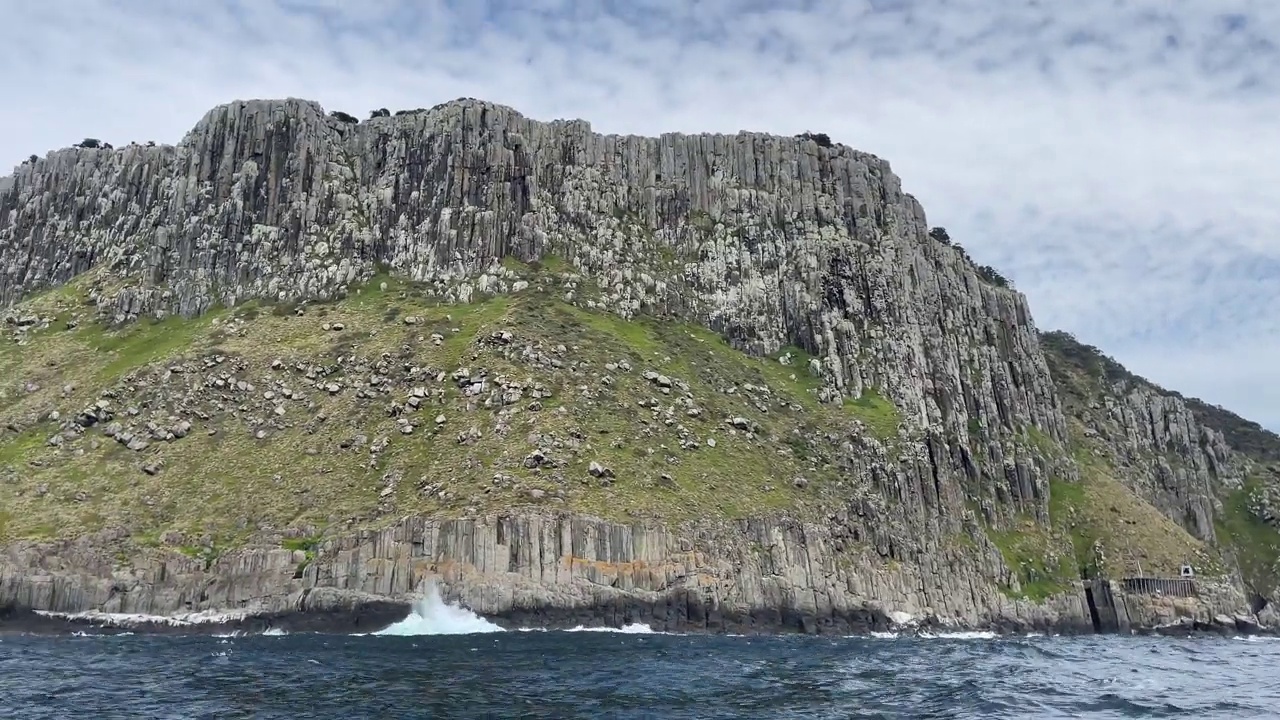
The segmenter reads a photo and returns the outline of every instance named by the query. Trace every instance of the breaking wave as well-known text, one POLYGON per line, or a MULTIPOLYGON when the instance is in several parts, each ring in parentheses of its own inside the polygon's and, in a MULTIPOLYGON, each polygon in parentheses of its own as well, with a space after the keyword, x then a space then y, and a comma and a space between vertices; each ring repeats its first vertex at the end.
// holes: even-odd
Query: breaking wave
POLYGON ((425 597, 414 604, 412 612, 407 618, 372 634, 386 636, 461 635, 483 633, 502 632, 503 628, 458 605, 452 605, 444 601, 435 585, 431 585, 425 597))
MULTIPOLYGON (((415 603, 409 617, 371 635, 384 636, 464 635, 486 633, 505 632, 503 628, 480 616, 465 607, 444 601, 437 586, 431 584, 425 597, 415 603)), ((633 635, 656 634, 652 628, 645 624, 633 623, 619 628, 578 626, 559 632, 589 632, 616 633, 633 635)), ((522 632, 549 632, 544 628, 521 628, 522 632)))

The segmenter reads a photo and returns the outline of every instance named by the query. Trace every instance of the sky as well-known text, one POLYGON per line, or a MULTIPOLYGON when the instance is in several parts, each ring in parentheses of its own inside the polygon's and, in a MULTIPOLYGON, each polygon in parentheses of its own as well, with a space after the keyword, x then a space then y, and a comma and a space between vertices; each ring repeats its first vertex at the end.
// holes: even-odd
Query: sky
POLYGON ((0 174, 27 157, 93 137, 119 144, 135 141, 177 142, 212 106, 239 99, 299 96, 364 118, 372 108, 418 108, 465 96, 500 102, 536 119, 583 118, 599 132, 826 132, 834 140, 885 158, 925 208, 931 225, 940 225, 980 263, 996 266, 1028 296, 1039 328, 1068 330, 1149 379, 1280 430, 1280 121, 1280 3, 1263 0, 488 0, 0 0, 0 66, 5 67, 0 122, 0 174))

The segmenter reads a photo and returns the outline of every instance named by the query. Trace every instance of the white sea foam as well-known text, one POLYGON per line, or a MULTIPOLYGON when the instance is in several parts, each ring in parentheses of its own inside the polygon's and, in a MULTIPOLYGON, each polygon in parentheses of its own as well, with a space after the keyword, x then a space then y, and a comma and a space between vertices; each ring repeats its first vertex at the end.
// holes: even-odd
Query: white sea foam
POLYGON ((659 634, 646 624, 638 623, 634 623, 625 625, 619 628, 605 627, 593 627, 579 626, 566 630, 566 632, 599 632, 629 634, 659 634))
MULTIPOLYGON (((873 631, 867 636, 849 636, 853 637, 868 637, 876 639, 896 639, 900 638, 917 639, 937 639, 960 640, 993 639, 1002 637, 993 631, 955 631, 933 632, 929 631, 917 632, 881 632, 873 631)), ((1038 634, 1029 634, 1025 637, 1042 637, 1038 634)))
POLYGON ((482 633, 503 632, 502 628, 488 621, 466 608, 447 603, 442 599, 436 586, 431 584, 425 597, 414 604, 412 612, 407 618, 373 634, 387 636, 456 635, 482 633))
POLYGON ((897 626, 913 626, 917 624, 916 618, 909 613, 901 611, 893 611, 887 614, 892 623, 897 626))
POLYGON ((938 633, 926 632, 919 633, 918 637, 928 639, 962 639, 966 640, 977 639, 993 639, 999 636, 995 632, 987 631, 958 631, 954 632, 942 632, 938 633))
POLYGON ((219 612, 205 611, 167 616, 162 616, 132 613, 107 613, 95 611, 88 611, 76 613, 64 613, 45 611, 36 611, 37 615, 64 620, 90 622, 115 627, 133 627, 149 624, 165 625, 177 627, 234 622, 247 617, 245 612, 219 612))

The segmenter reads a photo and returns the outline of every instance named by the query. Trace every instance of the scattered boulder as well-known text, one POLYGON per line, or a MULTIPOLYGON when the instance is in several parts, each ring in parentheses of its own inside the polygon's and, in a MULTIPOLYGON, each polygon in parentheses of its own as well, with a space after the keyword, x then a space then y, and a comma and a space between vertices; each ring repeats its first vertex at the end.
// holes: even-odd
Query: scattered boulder
POLYGON ((540 468, 551 464, 546 452, 541 449, 537 449, 527 455, 524 459, 523 464, 525 468, 532 469, 540 468))

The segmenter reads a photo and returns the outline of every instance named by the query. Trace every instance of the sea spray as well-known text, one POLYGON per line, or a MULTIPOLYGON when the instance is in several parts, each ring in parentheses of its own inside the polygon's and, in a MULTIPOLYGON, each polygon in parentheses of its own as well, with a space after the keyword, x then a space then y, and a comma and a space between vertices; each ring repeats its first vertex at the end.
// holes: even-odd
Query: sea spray
POLYGON ((426 596, 414 604, 411 614, 407 618, 373 634, 388 636, 452 635, 499 632, 503 629, 463 607, 446 603, 442 598, 437 587, 433 583, 428 589, 426 596))
POLYGON ((593 627, 579 626, 566 630, 566 632, 603 632, 627 634, 658 634, 650 626, 640 623, 634 623, 625 625, 619 628, 609 627, 593 627))

